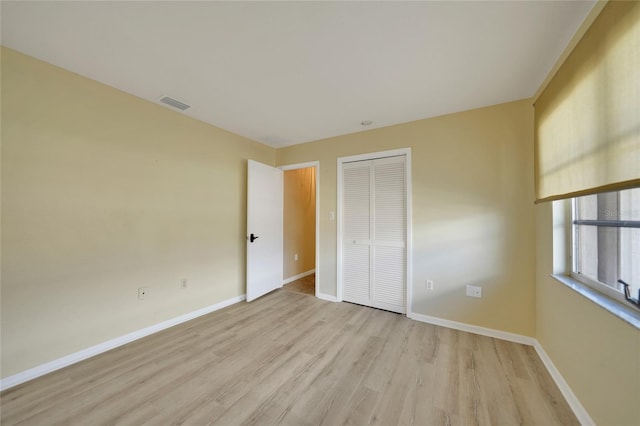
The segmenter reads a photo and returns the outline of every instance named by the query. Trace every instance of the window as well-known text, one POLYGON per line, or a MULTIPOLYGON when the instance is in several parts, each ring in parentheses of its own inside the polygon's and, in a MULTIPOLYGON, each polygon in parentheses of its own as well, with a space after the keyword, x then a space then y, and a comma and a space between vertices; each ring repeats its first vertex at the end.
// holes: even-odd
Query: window
POLYGON ((628 284, 629 296, 636 300, 640 297, 638 293, 640 286, 640 188, 578 197, 573 199, 573 257, 572 276, 597 290, 625 303, 625 287, 620 281, 628 284))

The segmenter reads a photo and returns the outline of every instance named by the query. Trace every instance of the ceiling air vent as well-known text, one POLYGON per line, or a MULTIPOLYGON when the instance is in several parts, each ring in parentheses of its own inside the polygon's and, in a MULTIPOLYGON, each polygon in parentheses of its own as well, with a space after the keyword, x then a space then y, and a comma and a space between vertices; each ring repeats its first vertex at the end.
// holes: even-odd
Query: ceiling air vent
POLYGON ((159 100, 160 102, 183 111, 191 107, 188 105, 175 99, 166 96, 162 96, 159 100))

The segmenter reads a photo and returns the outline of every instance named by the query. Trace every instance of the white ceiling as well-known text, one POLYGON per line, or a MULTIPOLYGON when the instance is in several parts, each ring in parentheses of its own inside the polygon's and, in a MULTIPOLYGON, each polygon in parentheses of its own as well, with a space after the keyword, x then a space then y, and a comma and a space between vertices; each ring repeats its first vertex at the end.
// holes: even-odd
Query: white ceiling
POLYGON ((363 130, 362 120, 373 120, 370 129, 529 97, 533 95, 595 2, 590 1, 416 2, 189 2, 183 1, 97 2, 1 2, 2 44, 16 50, 151 101, 165 94, 193 106, 185 114, 276 148, 363 130))

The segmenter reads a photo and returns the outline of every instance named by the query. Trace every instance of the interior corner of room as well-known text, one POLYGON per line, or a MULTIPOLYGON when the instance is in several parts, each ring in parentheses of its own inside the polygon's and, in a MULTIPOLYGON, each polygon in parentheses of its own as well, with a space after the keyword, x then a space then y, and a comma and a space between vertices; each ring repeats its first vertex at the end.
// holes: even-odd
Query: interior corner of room
MULTIPOLYGON (((359 290, 345 294, 345 251, 375 243, 343 233, 345 215, 344 164, 361 160, 362 179, 354 184, 358 194, 377 185, 374 162, 393 153, 406 155, 406 167, 392 172, 406 180, 403 198, 383 202, 402 204, 400 239, 390 243, 404 279, 397 311, 411 319, 533 346, 579 420, 585 424, 638 425, 640 330, 555 280, 551 274, 567 271, 568 248, 558 241, 569 231, 555 221, 551 199, 620 183, 640 185, 640 81, 637 73, 640 60, 640 2, 597 2, 542 85, 531 97, 293 144, 275 146, 234 133, 9 48, 1 46, 1 259, 0 294, 2 390, 46 373, 241 301, 247 297, 247 210, 248 160, 282 170, 282 242, 279 287, 312 283, 308 292, 320 300, 361 302, 359 290), (590 139, 588 151, 581 150, 579 135, 590 139), (481 290, 481 297, 469 296, 470 287, 481 290), (593 65, 603 56, 603 69, 593 65), (577 144, 566 149, 569 138, 577 144)), ((363 273, 376 274, 375 258, 353 257, 363 273)), ((364 202, 375 212, 377 198, 374 190, 364 202)), ((386 300, 372 306, 395 311, 386 300)), ((366 215, 367 224, 375 228, 375 220, 366 215)))

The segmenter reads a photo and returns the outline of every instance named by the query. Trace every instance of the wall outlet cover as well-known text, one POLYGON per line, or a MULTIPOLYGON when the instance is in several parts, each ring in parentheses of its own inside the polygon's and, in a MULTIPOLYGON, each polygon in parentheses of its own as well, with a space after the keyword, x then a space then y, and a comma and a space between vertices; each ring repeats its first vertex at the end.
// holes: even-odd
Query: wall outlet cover
POLYGON ((468 285, 466 287, 466 296, 480 298, 482 297, 482 289, 481 287, 468 285))

